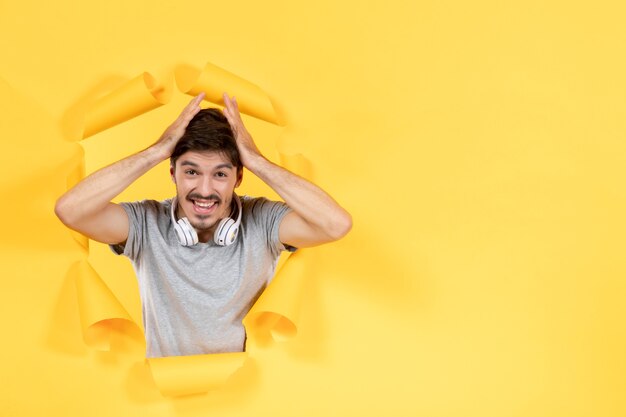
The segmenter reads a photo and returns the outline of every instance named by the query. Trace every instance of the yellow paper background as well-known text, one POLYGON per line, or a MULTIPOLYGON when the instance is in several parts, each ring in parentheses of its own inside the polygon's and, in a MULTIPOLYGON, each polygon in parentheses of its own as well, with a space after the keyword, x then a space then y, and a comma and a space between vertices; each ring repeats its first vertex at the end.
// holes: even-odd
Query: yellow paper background
MULTIPOLYGON (((160 393, 165 396, 184 396, 201 394, 221 388, 231 376, 243 366, 254 346, 258 344, 267 346, 275 341, 286 341, 297 334, 298 319, 304 284, 309 278, 301 253, 292 257, 286 252, 281 255, 273 281, 253 305, 243 320, 247 336, 245 352, 165 358, 148 358, 145 362, 160 393)), ((87 345, 100 351, 114 351, 113 336, 119 334, 144 340, 140 301, 133 272, 128 270, 127 265, 114 260, 105 245, 95 242, 89 243, 84 236, 71 230, 72 235, 85 253, 85 258, 70 267, 68 278, 75 283, 83 338, 87 345)), ((97 133, 111 130, 168 102, 173 91, 165 86, 159 86, 151 74, 145 73, 109 91, 83 99, 63 120, 66 140, 81 140, 80 157, 86 153, 88 158, 79 160, 67 179, 68 188, 107 162, 111 146, 110 140, 89 142, 82 140, 97 133), (93 152, 92 144, 101 144, 103 151, 93 152), (82 137, 75 137, 69 132, 83 132, 82 137)), ((190 74, 176 69, 177 84, 184 94, 195 95, 205 92, 205 101, 222 104, 222 92, 226 91, 231 95, 236 94, 241 112, 275 124, 279 118, 267 93, 253 83, 208 62, 203 71, 197 70, 190 74)), ((311 163, 301 154, 290 154, 278 143, 265 135, 257 135, 256 142, 261 146, 270 142, 279 154, 283 165, 309 180, 312 180, 311 163)), ((243 187, 248 195, 263 195, 267 186, 257 181, 257 188, 243 187)), ((145 186, 138 189, 133 183, 125 192, 145 192, 145 186)), ((162 178, 152 182, 156 189, 163 190, 162 178)), ((122 149, 129 149, 120 143, 122 149)))
MULTIPOLYGON (((618 416, 626 414, 624 238, 626 133, 625 111, 624 8, 619 2, 390 2, 375 4, 322 1, 309 4, 277 1, 228 3, 184 2, 165 4, 114 1, 96 5, 62 1, 52 3, 0 2, 0 88, 2 153, 0 183, 3 198, 0 307, 2 329, 0 415, 58 415, 251 416, 383 415, 488 416, 618 416), (254 357, 217 392, 174 400, 161 397, 143 361, 143 345, 124 328, 111 335, 111 352, 97 352, 83 342, 76 288, 68 272, 85 252, 52 214, 54 201, 75 175, 78 145, 63 140, 67 121, 92 93, 117 87, 147 71, 164 84, 181 63, 201 68, 208 61, 262 86, 286 120, 282 130, 254 118, 245 119, 254 133, 263 139, 278 136, 281 146, 310 160, 316 181, 353 212, 355 227, 344 241, 303 252, 308 267, 297 335, 286 343, 255 347, 254 357)), ((175 94, 169 104, 85 140, 86 171, 151 144, 187 99, 175 94)), ((165 167, 159 166, 119 198, 130 199, 172 193, 165 167)), ((279 159, 270 140, 260 144, 274 160, 279 159)), ((251 187, 262 187, 249 173, 244 180, 251 187)), ((120 258, 110 268, 129 269, 120 258)))

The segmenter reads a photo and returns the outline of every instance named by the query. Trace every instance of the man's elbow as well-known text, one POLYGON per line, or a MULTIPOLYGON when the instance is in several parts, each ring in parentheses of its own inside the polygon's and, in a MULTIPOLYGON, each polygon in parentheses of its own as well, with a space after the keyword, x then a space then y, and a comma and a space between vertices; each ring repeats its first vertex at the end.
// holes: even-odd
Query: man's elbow
POLYGON ((54 212, 57 217, 58 217, 60 221, 68 227, 72 228, 74 221, 73 211, 71 206, 63 196, 56 201, 54 212))
POLYGON ((348 234, 352 227, 352 218, 350 214, 345 212, 341 215, 336 217, 333 222, 332 226, 328 232, 329 237, 334 241, 339 240, 348 234))

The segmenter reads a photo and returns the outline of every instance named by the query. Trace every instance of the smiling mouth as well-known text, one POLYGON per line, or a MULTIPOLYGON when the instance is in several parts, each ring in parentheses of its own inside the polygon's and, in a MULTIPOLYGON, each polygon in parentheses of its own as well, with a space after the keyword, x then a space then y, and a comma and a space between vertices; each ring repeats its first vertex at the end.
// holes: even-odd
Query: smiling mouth
POLYGON ((211 214, 218 205, 219 203, 216 201, 206 201, 192 200, 193 204, 194 211, 198 214, 204 215, 211 214))
POLYGON ((217 203, 216 201, 206 202, 202 202, 195 200, 193 202, 195 206, 196 206, 202 209, 208 209, 212 207, 217 203))

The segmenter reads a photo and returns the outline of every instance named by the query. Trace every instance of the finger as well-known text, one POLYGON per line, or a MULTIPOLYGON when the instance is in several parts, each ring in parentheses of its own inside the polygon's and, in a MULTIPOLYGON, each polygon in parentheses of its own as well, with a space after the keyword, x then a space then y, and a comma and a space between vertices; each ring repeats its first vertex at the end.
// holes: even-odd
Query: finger
POLYGON ((223 95, 223 99, 224 105, 223 112, 225 115, 229 115, 230 113, 230 103, 228 98, 226 94, 223 95))
POLYGON ((205 96, 205 92, 201 92, 200 94, 193 99, 192 99, 185 110, 195 111, 199 111, 200 107, 200 103, 201 103, 205 96))
POLYGON ((224 113, 227 117, 231 123, 234 122, 236 113, 233 103, 231 99, 228 95, 227 93, 223 93, 223 98, 225 106, 224 111, 224 113))
POLYGON ((182 122, 187 123, 201 110, 200 104, 205 97, 205 93, 201 92, 198 96, 194 97, 183 110, 180 115, 179 118, 182 122))
POLYGON ((204 98, 206 94, 205 92, 200 92, 198 95, 191 100, 190 104, 195 103, 195 105, 199 105, 204 98))
POLYGON ((228 99, 229 105, 229 109, 234 117, 236 117, 238 116, 240 112, 239 111, 238 104, 234 95, 228 99))
POLYGON ((237 101, 236 100, 235 96, 233 96, 227 99, 229 104, 228 107, 231 114, 234 119, 241 119, 237 101))
POLYGON ((206 93, 202 92, 201 93, 193 98, 187 105, 183 110, 183 114, 185 112, 192 111, 198 109, 201 102, 204 98, 205 94, 206 93))
POLYGON ((232 108, 232 104, 231 100, 229 96, 225 91, 223 94, 223 100, 226 108, 230 110, 232 108))

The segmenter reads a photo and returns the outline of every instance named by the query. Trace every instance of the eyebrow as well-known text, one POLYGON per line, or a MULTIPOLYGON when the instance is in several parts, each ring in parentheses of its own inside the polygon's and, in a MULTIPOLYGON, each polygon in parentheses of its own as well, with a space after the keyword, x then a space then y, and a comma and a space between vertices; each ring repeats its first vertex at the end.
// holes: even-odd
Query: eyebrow
MULTIPOLYGON (((181 162, 181 167, 184 166, 190 166, 196 168, 197 168, 201 167, 197 164, 191 161, 190 161, 185 160, 181 162)), ((225 168, 230 169, 234 168, 232 164, 230 163, 223 163, 218 165, 213 169, 220 169, 225 168)))
POLYGON ((233 168, 233 165, 229 163, 224 163, 215 167, 215 169, 220 169, 224 168, 231 169, 233 168))
POLYGON ((181 166, 185 166, 186 165, 194 167, 199 167, 199 165, 190 161, 182 161, 181 164, 181 166))

